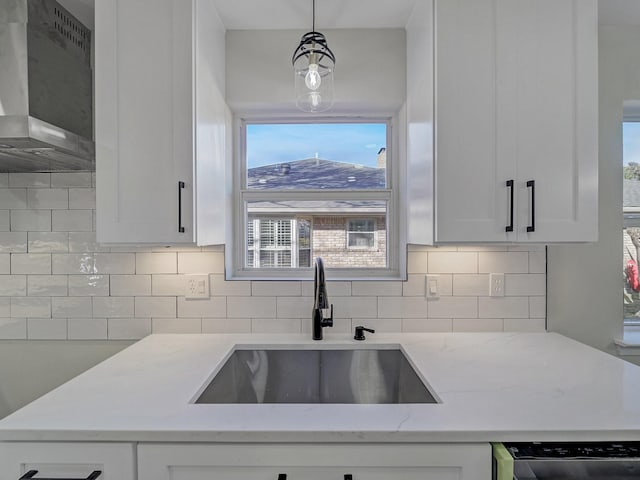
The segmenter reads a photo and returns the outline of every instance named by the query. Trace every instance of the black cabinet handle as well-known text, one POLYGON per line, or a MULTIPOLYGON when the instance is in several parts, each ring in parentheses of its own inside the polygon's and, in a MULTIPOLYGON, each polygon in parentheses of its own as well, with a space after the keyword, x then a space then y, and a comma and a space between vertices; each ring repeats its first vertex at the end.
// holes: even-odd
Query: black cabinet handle
POLYGON ((527 188, 531 188, 531 224, 527 228, 527 233, 535 232, 535 180, 529 180, 526 184, 527 188))
POLYGON ((182 181, 178 181, 178 232, 180 233, 184 233, 185 229, 182 225, 182 191, 185 187, 185 183, 182 181))
POLYGON ((279 474, 278 475, 278 480, 287 480, 287 474, 281 473, 279 474))
POLYGON ((506 187, 510 190, 509 225, 506 226, 505 231, 508 232, 513 232, 514 226, 514 180, 506 180, 506 187))
POLYGON ((344 480, 352 480, 352 474, 345 474, 344 476, 344 480))
POLYGON ((98 478, 102 473, 102 471, 96 470, 92 472, 86 477, 82 479, 75 479, 58 477, 54 478, 34 477, 39 472, 36 470, 30 470, 23 475, 19 480, 25 480, 29 479, 38 480, 94 480, 98 478))

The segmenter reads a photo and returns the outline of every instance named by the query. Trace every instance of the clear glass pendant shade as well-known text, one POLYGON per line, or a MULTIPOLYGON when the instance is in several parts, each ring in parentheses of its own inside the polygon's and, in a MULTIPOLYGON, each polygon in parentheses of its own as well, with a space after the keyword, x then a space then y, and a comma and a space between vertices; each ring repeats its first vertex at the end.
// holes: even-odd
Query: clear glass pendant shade
POLYGON ((303 35, 300 43, 293 55, 292 61, 294 70, 294 80, 296 100, 296 107, 305 112, 322 112, 328 110, 333 104, 333 80, 335 64, 335 58, 328 46, 323 34, 311 31, 303 35))

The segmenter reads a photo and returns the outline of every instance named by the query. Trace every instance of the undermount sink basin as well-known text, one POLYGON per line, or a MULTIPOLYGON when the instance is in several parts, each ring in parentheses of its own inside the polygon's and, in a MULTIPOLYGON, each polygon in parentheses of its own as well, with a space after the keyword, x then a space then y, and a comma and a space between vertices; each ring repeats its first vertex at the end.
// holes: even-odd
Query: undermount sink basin
POLYGON ((290 349, 236 349, 194 403, 221 404, 286 403, 323 404, 389 404, 412 403, 437 403, 408 361, 402 351, 397 349, 328 349, 320 350, 290 349))

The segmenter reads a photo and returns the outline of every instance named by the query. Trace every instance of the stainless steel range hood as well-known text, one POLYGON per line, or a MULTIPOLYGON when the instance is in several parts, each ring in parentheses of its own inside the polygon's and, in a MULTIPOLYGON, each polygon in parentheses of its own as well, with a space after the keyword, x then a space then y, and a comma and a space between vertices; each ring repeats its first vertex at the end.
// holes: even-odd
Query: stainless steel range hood
POLYGON ((95 148, 92 140, 93 134, 91 51, 91 32, 55 0, 0 0, 0 172, 58 171, 63 170, 95 170, 95 148))

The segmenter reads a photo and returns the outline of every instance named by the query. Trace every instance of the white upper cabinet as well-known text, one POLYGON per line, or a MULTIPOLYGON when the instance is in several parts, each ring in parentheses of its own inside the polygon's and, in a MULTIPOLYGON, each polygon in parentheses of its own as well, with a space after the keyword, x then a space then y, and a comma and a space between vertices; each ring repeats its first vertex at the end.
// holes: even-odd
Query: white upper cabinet
POLYGON ((108 243, 196 243, 200 245, 224 243, 228 194, 225 188, 230 145, 230 114, 224 100, 224 30, 211 0, 101 0, 95 4, 96 30, 96 77, 97 241, 108 243))
POLYGON ((434 5, 421 13, 417 10, 408 27, 407 45, 410 65, 435 52, 435 58, 425 60, 435 66, 433 72, 409 67, 407 105, 408 125, 409 243, 467 242, 584 242, 597 240, 597 156, 598 152, 597 85, 597 4, 594 0, 436 0, 434 5))

